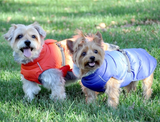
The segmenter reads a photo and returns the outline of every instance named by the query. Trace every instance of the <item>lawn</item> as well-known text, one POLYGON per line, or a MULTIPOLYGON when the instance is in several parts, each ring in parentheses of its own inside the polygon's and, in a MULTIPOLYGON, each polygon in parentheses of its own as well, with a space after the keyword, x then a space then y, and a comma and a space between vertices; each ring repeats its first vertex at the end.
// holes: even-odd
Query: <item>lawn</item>
POLYGON ((153 121, 157 122, 160 121, 160 46, 160 0, 1 0, 0 3, 0 121, 4 122, 13 121, 19 122, 31 121, 35 122, 44 121, 86 122, 121 121, 153 121), (67 87, 66 86, 67 99, 63 102, 49 100, 49 94, 50 92, 43 88, 31 103, 29 103, 23 100, 24 93, 22 89, 22 83, 20 77, 20 64, 15 63, 12 54, 12 50, 6 40, 4 40, 3 36, 12 24, 25 24, 27 25, 32 23, 36 20, 47 33, 47 38, 55 39, 59 41, 73 36, 77 28, 86 33, 96 33, 98 30, 102 34, 104 41, 110 43, 118 45, 121 48, 144 48, 153 56, 157 59, 157 67, 154 74, 154 81, 152 86, 153 92, 152 97, 147 101, 143 99, 142 92, 141 83, 140 81, 137 87, 137 91, 126 96, 125 92, 122 92, 120 96, 120 103, 117 109, 115 110, 107 106, 107 97, 103 94, 98 95, 97 102, 90 105, 85 104, 85 97, 78 82, 67 87))

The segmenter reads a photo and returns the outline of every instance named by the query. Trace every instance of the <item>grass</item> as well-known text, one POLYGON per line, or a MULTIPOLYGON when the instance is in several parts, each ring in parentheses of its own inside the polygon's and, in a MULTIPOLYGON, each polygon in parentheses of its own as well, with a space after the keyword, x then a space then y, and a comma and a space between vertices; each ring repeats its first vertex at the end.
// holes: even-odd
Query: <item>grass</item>
POLYGON ((122 121, 160 121, 160 74, 160 13, 159 0, 114 0, 110 1, 102 0, 53 0, 55 1, 49 0, 1 0, 0 3, 0 53, 0 115, 0 121, 57 121, 74 122, 76 121, 81 122, 122 121), (63 102, 49 100, 49 92, 43 87, 41 91, 31 103, 27 103, 23 99, 24 94, 22 88, 22 83, 20 80, 20 65, 14 62, 12 55, 12 51, 8 43, 4 39, 2 35, 6 33, 12 23, 19 24, 30 24, 37 20, 47 33, 47 38, 52 38, 58 40, 62 40, 66 38, 70 38, 78 27, 86 33, 95 33, 98 31, 102 32, 103 37, 106 42, 119 45, 122 48, 143 48, 156 58, 158 63, 155 72, 153 87, 153 93, 151 99, 147 101, 143 100, 142 94, 141 83, 138 84, 136 92, 129 94, 127 98, 124 93, 121 94, 120 99, 120 103, 117 110, 112 109, 107 106, 107 97, 103 94, 99 95, 96 102, 91 105, 86 105, 84 95, 81 90, 79 83, 72 84, 71 86, 66 87, 67 99, 63 102), (99 27, 100 23, 105 23, 106 27, 104 28, 99 27))

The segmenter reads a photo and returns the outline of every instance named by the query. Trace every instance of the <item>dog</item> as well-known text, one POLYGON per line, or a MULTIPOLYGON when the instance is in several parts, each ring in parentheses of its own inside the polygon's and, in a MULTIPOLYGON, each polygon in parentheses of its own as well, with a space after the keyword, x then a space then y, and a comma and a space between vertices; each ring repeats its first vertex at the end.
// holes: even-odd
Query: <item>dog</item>
MULTIPOLYGON (((64 100, 66 97, 65 89, 65 85, 72 83, 76 81, 77 81, 77 77, 72 73, 73 62, 68 50, 66 43, 66 39, 62 41, 57 42, 56 40, 50 39, 44 40, 46 36, 46 33, 40 25, 36 22, 34 23, 29 25, 17 24, 13 24, 10 28, 6 34, 4 34, 4 38, 8 41, 13 51, 14 60, 20 64, 21 64, 21 77, 23 84, 23 90, 25 94, 24 98, 28 100, 28 101, 32 101, 34 98, 36 94, 38 94, 41 89, 39 85, 39 84, 50 90, 51 90, 50 98, 54 100, 64 100)), ((104 45, 109 49, 109 48, 113 49, 113 45, 109 46, 109 44, 104 45)), ((74 36, 76 37, 70 38, 70 40, 74 41, 78 37, 74 36)))
POLYGON ((97 95, 96 92, 103 92, 107 94, 108 96, 108 106, 110 106, 114 108, 117 108, 119 101, 120 88, 125 87, 128 93, 132 90, 136 90, 136 87, 137 81, 142 80, 143 82, 143 93, 145 98, 148 99, 150 98, 152 92, 151 85, 152 87, 153 77, 153 73, 156 67, 157 63, 156 59, 149 54, 143 49, 139 48, 139 49, 134 48, 132 49, 125 49, 121 50, 119 49, 115 51, 104 51, 103 46, 103 39, 100 33, 97 35, 95 35, 92 41, 87 41, 82 33, 75 42, 72 42, 68 40, 68 43, 73 46, 69 48, 72 55, 73 61, 75 64, 73 71, 76 76, 81 78, 82 85, 82 89, 85 94, 87 103, 90 103, 94 101, 97 95))

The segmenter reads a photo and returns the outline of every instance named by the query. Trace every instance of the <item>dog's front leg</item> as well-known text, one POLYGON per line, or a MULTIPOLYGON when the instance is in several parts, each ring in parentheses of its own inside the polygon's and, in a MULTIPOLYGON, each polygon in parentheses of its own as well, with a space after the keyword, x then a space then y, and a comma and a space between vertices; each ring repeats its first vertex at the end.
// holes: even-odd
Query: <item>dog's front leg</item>
POLYGON ((116 108, 119 102, 119 98, 120 88, 120 81, 116 80, 118 79, 110 78, 106 85, 106 89, 105 92, 108 96, 108 105, 114 108, 116 108))
POLYGON ((89 89, 81 84, 82 88, 82 90, 85 94, 86 99, 86 103, 90 103, 94 102, 97 96, 96 92, 92 90, 89 89))
POLYGON ((38 85, 37 83, 26 80, 22 74, 21 76, 23 83, 23 90, 25 94, 25 98, 29 101, 32 101, 33 100, 35 95, 38 94, 41 89, 38 85))
POLYGON ((66 98, 65 89, 65 80, 63 79, 62 72, 60 70, 56 69, 50 69, 45 71, 40 75, 39 79, 41 80, 43 86, 48 89, 52 91, 51 92, 50 98, 54 100, 64 100, 66 98))

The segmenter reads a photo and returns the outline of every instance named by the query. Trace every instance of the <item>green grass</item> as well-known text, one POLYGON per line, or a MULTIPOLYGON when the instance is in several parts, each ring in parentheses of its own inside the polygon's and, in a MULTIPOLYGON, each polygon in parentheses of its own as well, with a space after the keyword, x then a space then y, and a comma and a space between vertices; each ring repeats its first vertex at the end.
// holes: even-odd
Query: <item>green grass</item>
POLYGON ((160 46, 160 0, 83 0, 10 0, 1 0, 0 3, 0 74, 0 121, 24 121, 55 121, 76 122, 74 121, 82 122, 121 121, 160 121, 160 46), (142 96, 142 84, 139 82, 136 93, 132 93, 126 97, 124 93, 121 93, 119 106, 117 110, 112 109, 107 106, 107 97, 103 94, 99 95, 96 102, 91 105, 86 105, 84 94, 82 93, 80 85, 76 83, 70 86, 66 87, 67 98, 64 102, 56 101, 55 102, 49 99, 49 92, 43 87, 41 91, 31 103, 25 102, 23 99, 24 94, 22 88, 22 83, 20 80, 20 65, 14 62, 12 55, 12 51, 8 43, 4 39, 2 35, 6 33, 12 23, 19 24, 30 24, 35 21, 38 21, 47 33, 47 38, 52 38, 58 40, 62 40, 66 38, 70 38, 78 27, 86 33, 95 33, 100 30, 105 41, 106 42, 119 45, 122 48, 143 48, 156 58, 158 63, 155 71, 152 96, 150 100, 145 101, 142 96), (101 23, 106 23, 106 29, 98 29, 97 26, 101 23))

